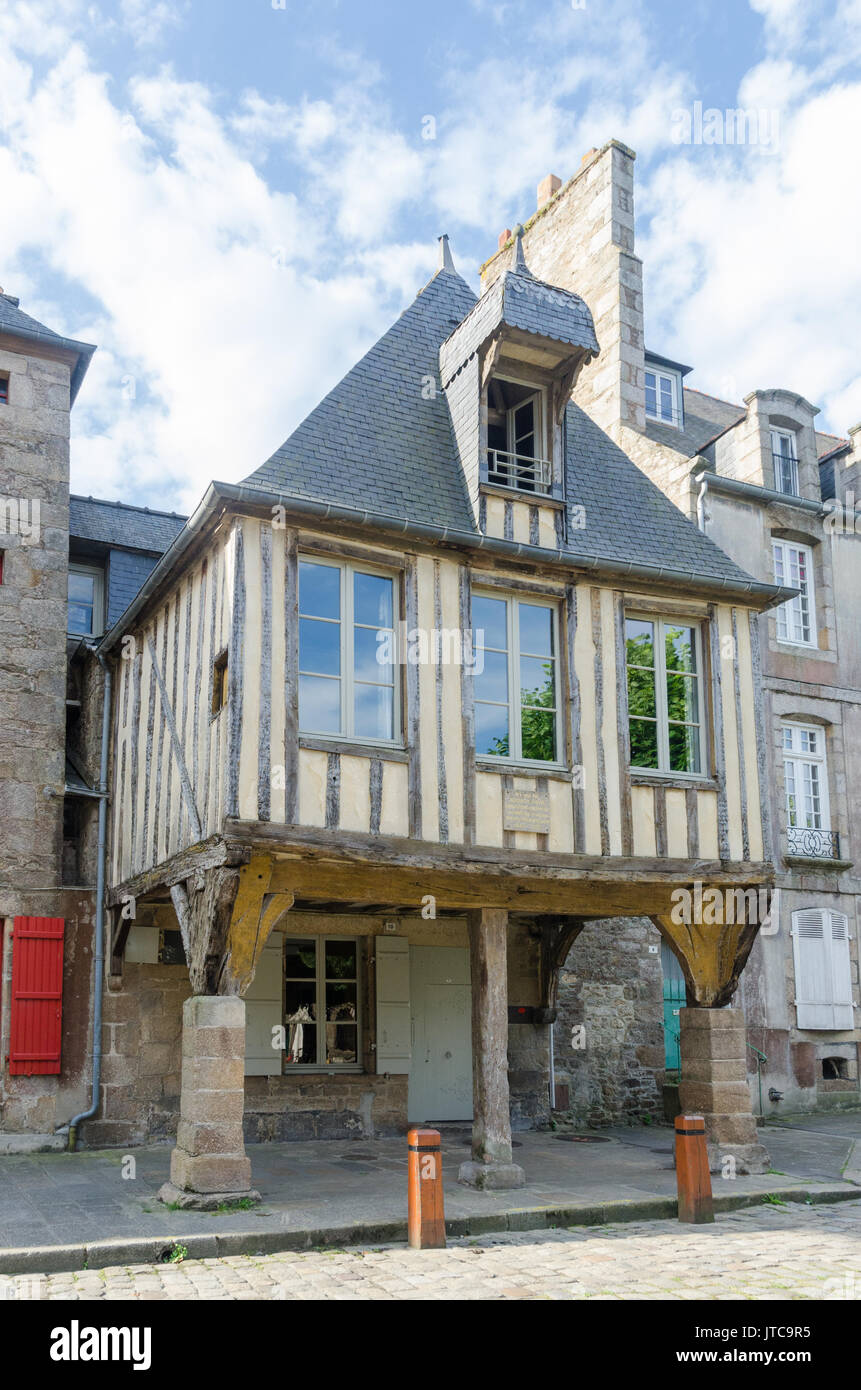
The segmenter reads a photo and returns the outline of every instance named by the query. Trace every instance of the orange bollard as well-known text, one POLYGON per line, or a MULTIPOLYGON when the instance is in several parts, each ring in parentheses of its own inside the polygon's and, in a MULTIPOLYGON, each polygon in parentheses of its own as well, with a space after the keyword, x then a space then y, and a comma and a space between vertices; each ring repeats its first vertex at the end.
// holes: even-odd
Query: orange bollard
POLYGON ((444 1248, 446 1244, 445 1232, 440 1135, 439 1131, 430 1128, 414 1127, 408 1131, 408 1242, 412 1249, 444 1248))
POLYGON ((695 1115, 679 1115, 675 1121, 675 1158, 678 1192, 678 1221, 695 1224, 702 1224, 714 1222, 712 1190, 706 1142, 704 1117, 695 1115))

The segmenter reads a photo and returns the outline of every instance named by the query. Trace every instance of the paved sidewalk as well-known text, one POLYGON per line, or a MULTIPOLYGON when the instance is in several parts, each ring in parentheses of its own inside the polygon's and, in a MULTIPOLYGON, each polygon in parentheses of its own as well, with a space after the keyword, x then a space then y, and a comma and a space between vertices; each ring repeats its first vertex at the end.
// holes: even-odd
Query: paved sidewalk
MULTIPOLYGON (((406 1238, 406 1141, 388 1139, 249 1146, 254 1182, 265 1198, 262 1207, 209 1213, 165 1209, 155 1196, 169 1169, 169 1146, 143 1148, 126 1155, 119 1151, 0 1156, 0 1272, 72 1270, 136 1260, 157 1262, 173 1240, 181 1240, 195 1258, 365 1241, 379 1243, 406 1238)), ((588 1142, 572 1142, 553 1133, 519 1133, 514 1154, 527 1173, 527 1186, 514 1192, 478 1193, 456 1183, 458 1166, 469 1154, 469 1130, 463 1126, 442 1127, 446 1214, 450 1234, 461 1235, 666 1217, 674 1215, 676 1188, 672 1157, 673 1131, 663 1127, 614 1128, 582 1135, 588 1142)), ((861 1126, 861 1113, 828 1117, 822 1133, 773 1128, 762 1130, 776 1171, 762 1177, 713 1179, 717 1209, 728 1210, 777 1192, 795 1201, 853 1199, 860 1190, 840 1176, 861 1126)))
POLYGON ((861 1200, 830 1206, 765 1206, 719 1217, 713 1226, 683 1226, 667 1221, 456 1240, 440 1251, 358 1247, 341 1250, 185 1261, 168 1265, 136 1265, 45 1276, 0 1277, 0 1298, 67 1300, 452 1300, 749 1300, 859 1300, 861 1292, 861 1200))

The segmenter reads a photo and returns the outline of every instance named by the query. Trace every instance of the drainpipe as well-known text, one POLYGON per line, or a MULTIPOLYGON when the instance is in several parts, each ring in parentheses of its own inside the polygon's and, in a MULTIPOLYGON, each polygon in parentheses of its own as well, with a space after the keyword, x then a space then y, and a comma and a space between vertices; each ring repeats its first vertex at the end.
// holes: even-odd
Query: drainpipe
POLYGON ((706 521, 705 500, 708 487, 708 475, 704 472, 701 476, 700 488, 697 501, 697 520, 699 529, 705 534, 706 529, 706 521))
POLYGON ((78 1129, 81 1123, 95 1116, 99 1108, 100 1082, 102 1054, 102 1025, 105 949, 104 935, 105 921, 104 903, 107 812, 107 781, 112 679, 110 668, 101 653, 96 652, 104 673, 104 691, 99 780, 99 792, 96 906, 94 993, 93 1010, 93 1054, 92 1101, 89 1109, 77 1115, 70 1121, 68 1151, 75 1152, 78 1129))

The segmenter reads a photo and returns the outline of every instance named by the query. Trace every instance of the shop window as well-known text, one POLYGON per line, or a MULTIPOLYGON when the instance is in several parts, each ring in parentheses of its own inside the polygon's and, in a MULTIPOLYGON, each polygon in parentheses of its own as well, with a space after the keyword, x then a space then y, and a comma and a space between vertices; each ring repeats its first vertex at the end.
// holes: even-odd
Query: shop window
POLYGON ((359 1060, 360 1020, 359 982, 359 943, 357 939, 337 937, 287 937, 284 944, 285 1024, 286 1035, 285 1072, 304 1067, 357 1067, 359 1060))

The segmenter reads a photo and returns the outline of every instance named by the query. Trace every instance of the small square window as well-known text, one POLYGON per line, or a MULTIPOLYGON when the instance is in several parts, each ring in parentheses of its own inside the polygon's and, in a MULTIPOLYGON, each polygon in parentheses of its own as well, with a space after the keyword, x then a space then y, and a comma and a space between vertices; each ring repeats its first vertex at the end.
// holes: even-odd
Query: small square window
POLYGON ((228 653, 226 649, 215 659, 213 666, 211 713, 214 718, 227 703, 228 682, 228 653))
POLYGON ((9 378, 8 374, 0 373, 0 404, 4 404, 8 403, 9 397, 9 378))

